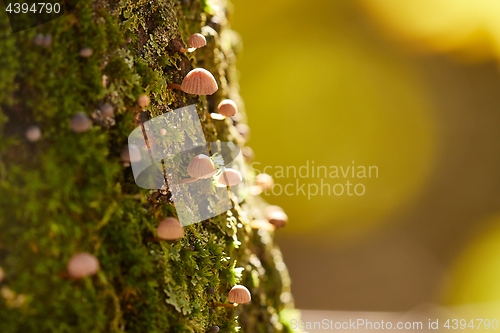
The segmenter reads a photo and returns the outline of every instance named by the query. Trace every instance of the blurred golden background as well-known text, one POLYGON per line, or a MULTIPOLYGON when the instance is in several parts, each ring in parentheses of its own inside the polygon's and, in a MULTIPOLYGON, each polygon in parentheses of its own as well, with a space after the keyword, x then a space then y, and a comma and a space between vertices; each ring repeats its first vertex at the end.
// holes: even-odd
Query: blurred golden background
MULTIPOLYGON (((291 274, 296 305, 303 309, 374 311, 404 311, 426 304, 457 305, 500 301, 500 74, 497 61, 500 56, 500 3, 487 0, 373 0, 297 1, 232 0, 234 8, 231 18, 233 28, 241 34, 244 47, 239 59, 240 85, 252 131, 250 143, 256 154, 254 168, 260 172, 267 166, 276 183, 275 194, 289 185, 289 195, 267 195, 265 200, 283 207, 290 217, 290 225, 276 233, 291 274), (276 174, 280 167, 300 167, 308 164, 328 167, 377 167, 377 176, 363 178, 349 172, 338 177, 298 177, 276 174), (346 181, 365 189, 362 195, 313 194, 315 186, 347 190, 346 181)), ((492 305, 499 314, 500 306, 492 305)))

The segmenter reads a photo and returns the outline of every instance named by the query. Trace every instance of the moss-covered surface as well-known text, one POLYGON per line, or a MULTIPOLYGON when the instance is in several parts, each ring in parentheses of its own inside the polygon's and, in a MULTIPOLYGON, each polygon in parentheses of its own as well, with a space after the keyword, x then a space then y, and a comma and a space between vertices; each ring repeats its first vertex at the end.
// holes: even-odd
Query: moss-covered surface
POLYGON ((221 99, 230 97, 240 103, 234 65, 234 51, 238 49, 238 40, 229 28, 225 14, 226 3, 222 1, 173 0, 131 0, 125 1, 81 0, 74 12, 41 26, 12 34, 5 13, 0 13, 0 263, 6 276, 0 284, 0 333, 25 332, 208 332, 213 325, 220 326, 220 332, 235 332, 240 325, 243 332, 288 332, 285 317, 292 306, 286 269, 269 233, 250 229, 248 221, 260 214, 263 203, 251 197, 227 213, 185 228, 185 237, 175 242, 147 242, 155 235, 157 223, 162 217, 175 216, 175 209, 165 192, 142 190, 134 184, 130 167, 121 163, 120 154, 130 132, 139 122, 183 106, 195 104, 208 142, 220 140, 245 144, 235 133, 231 120, 216 126, 208 115, 221 99), (200 97, 166 89, 168 82, 179 83, 190 69, 202 66, 214 74, 221 88, 210 97, 200 97), (76 252, 91 252, 100 260, 101 270, 97 275, 80 280, 69 279, 65 272, 68 259, 76 252), (69 120, 74 113, 84 112, 90 116, 106 101, 116 107, 114 123, 96 117, 90 131, 78 134, 70 130, 69 120), (218 307, 212 312, 211 304, 227 302, 228 290, 238 282, 247 286, 253 295, 252 303, 232 308, 218 307), (208 45, 192 53, 179 53, 190 34, 200 31, 207 35, 208 45), (41 140, 33 143, 26 140, 25 131, 31 125, 39 125, 43 134, 41 140), (152 104, 143 111, 137 106, 137 97, 144 93, 150 94, 152 104), (36 34, 51 35, 51 46, 37 46, 34 42, 36 34), (79 50, 88 46, 94 51, 90 58, 80 57, 79 50), (215 293, 208 293, 206 288, 215 288, 215 293))

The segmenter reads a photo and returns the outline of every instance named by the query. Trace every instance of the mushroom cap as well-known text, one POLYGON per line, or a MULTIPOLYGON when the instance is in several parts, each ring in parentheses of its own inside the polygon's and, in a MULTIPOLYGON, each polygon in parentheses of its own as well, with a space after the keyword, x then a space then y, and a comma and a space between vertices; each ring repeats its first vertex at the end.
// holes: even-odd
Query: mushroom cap
POLYGON ((218 112, 223 115, 227 117, 229 117, 234 116, 237 112, 237 106, 235 102, 229 99, 223 99, 218 105, 218 112))
POLYGON ((42 46, 43 45, 45 36, 44 35, 39 33, 40 34, 36 34, 33 41, 35 45, 40 46, 42 46))
POLYGON ((124 147, 121 153, 121 158, 123 162, 138 162, 142 160, 142 155, 140 150, 138 146, 133 144, 132 145, 128 145, 124 147))
POLYGON ((97 258, 91 254, 86 252, 81 252, 83 253, 78 253, 72 256, 67 265, 67 269, 69 274, 72 278, 80 279, 86 277, 96 274, 99 270, 99 262, 97 258))
POLYGON ((42 46, 47 48, 51 46, 52 42, 52 36, 49 34, 45 35, 44 36, 42 46))
POLYGON ((26 131, 25 135, 28 141, 33 142, 39 141, 42 135, 41 129, 37 126, 33 125, 34 126, 30 126, 26 131))
POLYGON ((206 43, 206 39, 202 34, 198 33, 194 33, 196 34, 191 35, 189 39, 189 47, 194 48, 200 48, 206 46, 207 42, 206 43))
POLYGON ((242 182, 242 176, 240 172, 234 169, 230 168, 225 168, 225 169, 220 176, 218 180, 219 183, 226 186, 235 186, 242 182))
POLYGON ((267 213, 266 216, 270 224, 274 225, 276 228, 280 228, 285 226, 288 222, 288 216, 282 211, 278 210, 274 210, 267 213))
POLYGON ((252 161, 255 156, 255 155, 252 148, 248 146, 246 146, 242 148, 242 153, 246 161, 248 162, 252 161))
POLYGON ((3 271, 2 267, 0 267, 0 282, 2 282, 5 276, 4 269, 3 271))
POLYGON ((265 191, 271 189, 274 185, 274 181, 272 177, 268 174, 264 173, 261 173, 257 175, 255 179, 255 184, 259 186, 265 191))
POLYGON ((246 141, 248 141, 250 137, 250 128, 247 124, 241 123, 240 123, 236 125, 236 128, 238 132, 243 138, 246 141))
POLYGON ((197 179, 207 179, 211 177, 216 173, 216 169, 214 164, 208 155, 200 154, 195 156, 187 167, 187 171, 190 177, 197 179))
POLYGON ((228 301, 232 303, 242 304, 247 303, 251 301, 251 294, 249 290, 244 286, 240 285, 235 285, 230 291, 228 295, 228 301))
POLYGON ((181 85, 181 89, 185 92, 189 94, 202 95, 211 95, 218 90, 218 86, 216 81, 213 75, 208 71, 202 68, 198 68, 190 71, 183 80, 181 85))
POLYGON ((114 106, 109 103, 105 103, 100 106, 100 109, 102 116, 107 117, 113 117, 114 115, 114 106))
POLYGON ((174 240, 182 238, 184 235, 184 230, 179 221, 179 220, 173 217, 168 217, 160 222, 157 228, 157 233, 159 238, 165 240, 174 240))
POLYGON ((261 229, 269 231, 271 231, 275 230, 275 227, 266 220, 262 220, 258 219, 256 220, 252 220, 250 223, 251 228, 254 229, 261 229))
POLYGON ((77 133, 80 133, 88 131, 91 127, 92 123, 90 119, 86 114, 82 112, 79 112, 74 115, 73 116, 70 121, 70 126, 73 131, 77 133))
POLYGON ((92 49, 88 47, 85 47, 80 50, 80 56, 86 58, 90 57, 91 55, 92 57, 93 51, 92 49))
POLYGON ((139 96, 137 101, 138 105, 142 108, 144 108, 150 104, 150 99, 148 95, 144 94, 143 94, 139 96))

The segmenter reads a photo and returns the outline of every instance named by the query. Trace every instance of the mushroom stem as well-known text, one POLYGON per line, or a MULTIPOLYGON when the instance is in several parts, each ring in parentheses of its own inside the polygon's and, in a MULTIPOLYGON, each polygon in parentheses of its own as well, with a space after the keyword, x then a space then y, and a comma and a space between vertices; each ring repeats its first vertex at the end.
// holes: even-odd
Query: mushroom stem
POLYGON ((168 83, 167 85, 167 89, 173 90, 174 89, 183 91, 182 90, 181 86, 180 84, 172 83, 168 83))
POLYGON ((214 302, 213 307, 219 307, 234 308, 239 304, 235 303, 229 304, 221 303, 215 303, 214 302))
POLYGON ((194 47, 187 48, 187 49, 183 47, 179 49, 179 52, 186 53, 194 52, 194 51, 198 49, 194 47))

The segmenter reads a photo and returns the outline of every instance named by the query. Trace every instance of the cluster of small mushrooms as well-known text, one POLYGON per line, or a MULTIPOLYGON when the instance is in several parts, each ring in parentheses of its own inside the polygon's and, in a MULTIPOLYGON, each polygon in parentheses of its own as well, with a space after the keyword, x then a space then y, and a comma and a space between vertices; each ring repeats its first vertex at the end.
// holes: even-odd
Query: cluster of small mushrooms
MULTIPOLYGON (((194 157, 189 164, 187 168, 187 173, 192 178, 185 179, 181 181, 184 183, 189 182, 193 182, 202 179, 208 179, 217 174, 218 172, 217 168, 212 160, 209 156, 203 154, 199 154, 194 157)), ((225 168, 218 177, 217 182, 218 186, 235 186, 242 182, 243 178, 240 172, 234 169, 230 168, 225 168)))
MULTIPOLYGON (((168 84, 168 89, 177 89, 189 94, 202 95, 213 95, 218 89, 218 85, 213 75, 205 69, 197 68, 190 71, 185 77, 180 85, 173 83, 168 84)), ((99 260, 93 254, 82 252, 72 256, 67 264, 67 274, 74 279, 80 279, 97 274, 100 268, 99 260)), ((209 155, 199 154, 193 158, 186 170, 191 178, 185 181, 193 181, 210 178, 219 173, 209 155)), ((270 205, 265 210, 265 220, 255 220, 250 224, 254 229, 273 230, 287 225, 288 217, 280 207, 270 205)), ((168 241, 180 239, 184 236, 184 230, 178 219, 174 217, 167 217, 158 224, 157 231, 157 241, 168 241)), ((251 295, 248 289, 241 285, 236 285, 229 291, 228 300, 231 304, 217 304, 213 305, 230 307, 250 302, 251 295)), ((238 111, 237 103, 230 99, 224 99, 218 105, 218 113, 211 113, 212 119, 219 120, 235 116, 238 111)), ((77 112, 70 120, 69 127, 76 133, 84 133, 92 128, 92 120, 83 112, 77 112)), ((231 168, 224 168, 217 180, 219 186, 235 186, 242 181, 242 176, 239 171, 231 168)), ((274 184, 272 177, 266 174, 258 174, 249 193, 257 195, 264 191, 269 190, 274 184)), ((181 48, 180 52, 192 52, 206 45, 206 39, 202 34, 196 33, 189 38, 189 49, 181 48)), ((114 107, 108 103, 103 103, 94 113, 93 118, 114 119, 114 107)), ((33 125, 26 130, 25 135, 28 141, 33 142, 39 141, 42 136, 42 130, 37 126, 33 125)), ((120 158, 125 162, 132 162, 141 156, 139 152, 130 151, 130 147, 125 147, 120 158)), ((52 39, 50 35, 37 34, 33 43, 39 46, 47 47, 51 45, 52 39)), ((137 103, 142 110, 150 104, 149 95, 143 94, 137 98, 137 103)), ((249 129, 246 124, 237 124, 236 129, 244 139, 248 139, 249 129)), ((92 56, 93 50, 87 46, 80 50, 79 55, 84 59, 92 56)), ((253 152, 250 147, 243 147, 242 151, 245 158, 249 161, 253 156, 253 152)), ((0 283, 4 278, 5 273, 0 266, 0 283)), ((219 332, 219 326, 211 326, 211 332, 219 332)), ((103 86, 108 79, 103 77, 103 86)))

